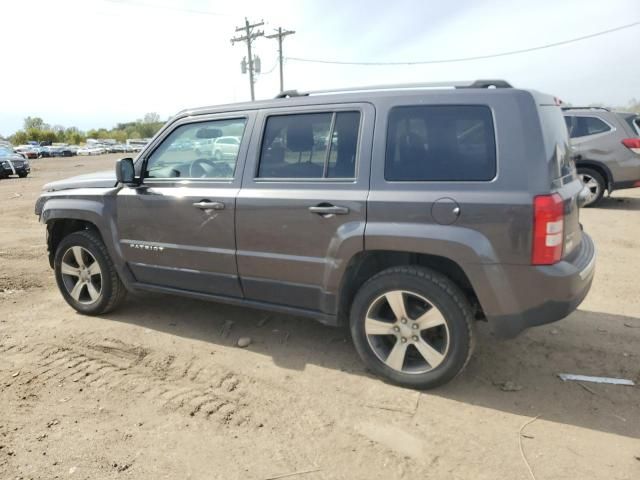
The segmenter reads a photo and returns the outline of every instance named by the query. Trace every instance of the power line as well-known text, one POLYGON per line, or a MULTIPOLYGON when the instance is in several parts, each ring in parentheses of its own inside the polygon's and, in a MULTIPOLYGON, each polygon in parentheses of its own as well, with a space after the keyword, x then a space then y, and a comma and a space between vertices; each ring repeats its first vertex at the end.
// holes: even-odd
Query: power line
POLYGON ((318 59, 314 59, 298 57, 286 57, 287 60, 302 62, 315 63, 345 65, 379 66, 394 65, 420 65, 433 64, 462 62, 485 59, 501 57, 525 53, 564 45, 596 37, 604 35, 640 25, 640 21, 587 35, 566 40, 528 48, 491 54, 458 58, 401 62, 360 62, 318 59))

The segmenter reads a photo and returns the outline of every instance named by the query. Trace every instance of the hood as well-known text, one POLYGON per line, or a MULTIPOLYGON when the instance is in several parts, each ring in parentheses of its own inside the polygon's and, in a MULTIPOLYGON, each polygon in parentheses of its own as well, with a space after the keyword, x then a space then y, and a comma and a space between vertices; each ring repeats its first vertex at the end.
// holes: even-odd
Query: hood
POLYGON ((62 180, 51 182, 43 186, 43 190, 48 191, 54 191, 70 189, 85 188, 108 188, 116 186, 117 181, 116 180, 115 172, 113 169, 104 171, 81 175, 62 180))
POLYGON ((0 162, 5 161, 20 161, 27 162, 26 158, 19 154, 9 154, 11 155, 4 156, 0 156, 0 162))

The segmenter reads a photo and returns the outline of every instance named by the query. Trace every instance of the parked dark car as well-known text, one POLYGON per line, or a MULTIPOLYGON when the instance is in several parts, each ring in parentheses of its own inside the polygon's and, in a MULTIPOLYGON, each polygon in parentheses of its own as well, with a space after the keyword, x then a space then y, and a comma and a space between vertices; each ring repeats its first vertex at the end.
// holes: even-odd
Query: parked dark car
POLYGON ((30 172, 30 166, 28 160, 24 158, 21 154, 16 153, 8 147, 0 146, 0 178, 8 178, 9 176, 16 175, 22 178, 26 177, 30 172))
POLYGON ((595 270, 595 245, 579 223, 579 206, 585 198, 582 184, 577 175, 562 111, 553 96, 514 88, 504 81, 494 80, 436 88, 432 85, 376 87, 314 93, 285 92, 272 100, 183 111, 167 123, 136 158, 120 159, 113 170, 47 184, 34 209, 47 228, 49 256, 62 297, 78 312, 99 316, 121 304, 128 290, 181 295, 311 317, 326 324, 348 326, 358 354, 372 371, 396 384, 426 389, 449 381, 463 369, 473 352, 476 321, 486 321, 497 336, 512 337, 527 328, 559 320, 573 312, 589 292, 595 270), (211 149, 186 151, 173 145, 233 136, 240 140, 236 153, 217 159, 211 149))

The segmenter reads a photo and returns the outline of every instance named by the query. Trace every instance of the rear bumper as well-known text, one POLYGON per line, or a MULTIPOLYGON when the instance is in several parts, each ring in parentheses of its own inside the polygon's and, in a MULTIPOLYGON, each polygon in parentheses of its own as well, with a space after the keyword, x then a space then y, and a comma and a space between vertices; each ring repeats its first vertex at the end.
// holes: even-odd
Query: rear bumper
POLYGON ((512 338, 528 328, 557 321, 567 316, 577 308, 589 292, 595 273, 596 254, 593 242, 587 234, 583 233, 582 242, 577 252, 573 252, 569 258, 551 266, 528 266, 502 265, 493 267, 501 271, 501 278, 479 289, 478 296, 492 331, 497 337, 512 338), (488 302, 483 302, 483 295, 488 302))

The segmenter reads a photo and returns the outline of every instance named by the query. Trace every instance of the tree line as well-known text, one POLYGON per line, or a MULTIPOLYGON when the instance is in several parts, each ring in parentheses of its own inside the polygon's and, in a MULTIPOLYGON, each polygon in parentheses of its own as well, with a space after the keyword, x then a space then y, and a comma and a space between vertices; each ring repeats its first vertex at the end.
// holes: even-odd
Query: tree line
POLYGON ((87 138, 98 139, 114 139, 123 144, 127 139, 148 138, 153 136, 164 124, 157 113, 146 113, 143 118, 132 122, 119 123, 111 129, 102 128, 83 131, 75 127, 65 127, 61 125, 51 125, 47 123, 40 117, 25 117, 23 124, 23 128, 7 138, 14 145, 21 145, 30 141, 75 144, 80 144, 85 142, 87 138))

